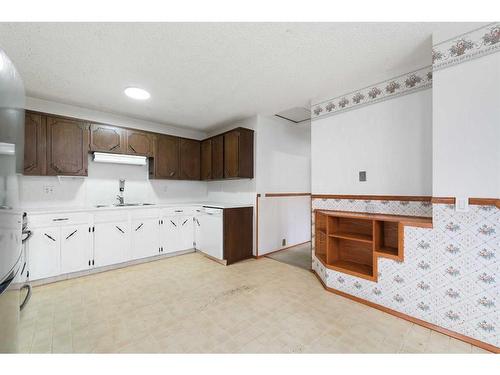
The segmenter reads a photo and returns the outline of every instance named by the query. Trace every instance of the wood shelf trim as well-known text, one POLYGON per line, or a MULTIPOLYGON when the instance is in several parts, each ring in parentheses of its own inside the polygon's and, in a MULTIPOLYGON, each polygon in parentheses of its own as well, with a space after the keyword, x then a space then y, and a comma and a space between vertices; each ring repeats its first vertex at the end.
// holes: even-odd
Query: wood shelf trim
POLYGON ((342 232, 337 232, 335 233, 329 234, 330 237, 340 238, 350 240, 362 242, 372 244, 373 240, 372 236, 354 233, 342 232))
POLYGON ((329 287, 325 284, 319 275, 313 270, 311 270, 326 291, 330 292, 376 309, 389 314, 408 321, 451 337, 465 342, 491 352, 499 354, 500 352, 500 348, 495 346, 444 328, 413 317, 372 302, 329 287))
POLYGON ((348 218, 381 221, 399 222, 403 222, 407 225, 412 225, 419 226, 417 224, 432 225, 432 218, 428 217, 412 216, 397 215, 389 214, 365 213, 361 212, 337 211, 333 210, 322 210, 314 210, 320 213, 328 216, 348 218))
POLYGON ((431 196, 402 196, 380 195, 343 195, 321 194, 313 194, 310 196, 314 199, 334 199, 367 200, 379 200, 402 201, 414 201, 431 202, 431 196))

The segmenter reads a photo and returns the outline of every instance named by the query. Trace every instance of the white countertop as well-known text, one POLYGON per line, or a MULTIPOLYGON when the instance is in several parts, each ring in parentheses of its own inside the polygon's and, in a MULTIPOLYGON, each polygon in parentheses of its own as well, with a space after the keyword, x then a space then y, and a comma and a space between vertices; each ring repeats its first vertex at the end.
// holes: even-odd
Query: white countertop
POLYGON ((113 210, 124 210, 145 209, 181 207, 190 207, 195 206, 197 207, 206 206, 224 209, 230 208, 253 207, 253 204, 235 203, 221 202, 204 201, 200 202, 190 202, 168 203, 160 203, 151 205, 139 206, 113 206, 113 205, 102 207, 91 206, 85 207, 38 207, 34 208, 26 207, 22 209, 29 214, 47 214, 58 213, 81 212, 91 212, 113 210))

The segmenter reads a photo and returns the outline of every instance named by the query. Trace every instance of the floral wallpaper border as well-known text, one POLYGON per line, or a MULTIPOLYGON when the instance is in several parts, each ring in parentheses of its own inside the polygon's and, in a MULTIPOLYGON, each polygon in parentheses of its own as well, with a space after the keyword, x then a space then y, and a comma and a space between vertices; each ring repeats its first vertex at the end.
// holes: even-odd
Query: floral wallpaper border
POLYGON ((432 87, 432 66, 427 66, 418 70, 410 72, 364 88, 359 90, 324 101, 312 104, 311 109, 311 119, 314 120, 370 104, 376 103, 381 101, 432 87))
POLYGON ((500 23, 496 22, 458 36, 437 44, 433 46, 432 54, 433 70, 437 70, 468 61, 500 51, 500 23))
MULTIPOLYGON (((374 282, 325 268, 321 262, 313 255, 312 268, 329 287, 378 304, 436 325, 495 346, 500 347, 499 325, 500 273, 500 210, 494 206, 471 205, 468 213, 456 212, 454 205, 419 202, 410 203, 392 201, 388 203, 376 202, 372 209, 365 207, 365 212, 402 213, 421 216, 432 215, 434 228, 405 227, 404 260, 400 262, 395 260, 378 258, 378 282, 374 282)), ((356 201, 343 200, 313 199, 312 209, 324 209, 363 210, 362 204, 356 201)), ((314 215, 312 215, 312 242, 314 255, 314 215)))

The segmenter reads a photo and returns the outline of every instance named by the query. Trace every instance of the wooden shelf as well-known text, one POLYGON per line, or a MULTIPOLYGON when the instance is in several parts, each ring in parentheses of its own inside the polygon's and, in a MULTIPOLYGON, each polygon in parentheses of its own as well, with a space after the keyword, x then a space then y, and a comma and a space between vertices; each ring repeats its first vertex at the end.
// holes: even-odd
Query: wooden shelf
POLYGON ((332 237, 333 237, 346 239, 363 242, 368 243, 372 243, 373 241, 372 236, 363 234, 344 232, 336 232, 328 235, 332 237))
POLYGON ((432 219, 428 218, 366 213, 320 210, 315 210, 316 226, 316 256, 327 268, 373 281, 377 281, 378 269, 378 258, 383 257, 398 261, 403 261, 404 238, 404 229, 405 225, 432 227, 432 219))
POLYGON ((396 257, 398 256, 398 248, 392 247, 382 247, 377 250, 377 253, 384 255, 388 255, 396 257))
POLYGON ((331 266, 335 269, 342 271, 344 270, 351 274, 353 273, 358 274, 362 277, 364 276, 373 277, 373 270, 372 266, 354 262, 345 260, 337 260, 333 262, 332 261, 331 266))

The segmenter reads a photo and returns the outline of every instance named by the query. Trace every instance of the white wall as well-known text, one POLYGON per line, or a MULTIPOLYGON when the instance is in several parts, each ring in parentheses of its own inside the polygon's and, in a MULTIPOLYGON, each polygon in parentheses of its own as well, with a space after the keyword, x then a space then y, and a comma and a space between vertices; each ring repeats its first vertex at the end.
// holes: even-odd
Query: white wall
POLYGON ((427 89, 321 119, 312 122, 311 136, 312 178, 312 194, 359 194, 390 195, 432 195, 432 92, 427 89), (367 182, 359 182, 358 172, 363 170, 367 172, 367 182))
POLYGON ((433 195, 440 197, 467 197, 500 198, 500 53, 496 53, 433 72, 433 195))
POLYGON ((257 139, 257 158, 256 163, 257 181, 257 192, 261 193, 278 192, 310 192, 311 188, 310 160, 311 156, 311 126, 310 122, 295 124, 289 121, 273 116, 258 116, 257 139))
POLYGON ((311 221, 310 206, 311 200, 310 196, 299 196, 295 197, 263 197, 259 198, 259 255, 263 255, 283 248, 310 241, 311 237, 311 221), (285 247, 282 244, 282 239, 286 239, 285 247))

